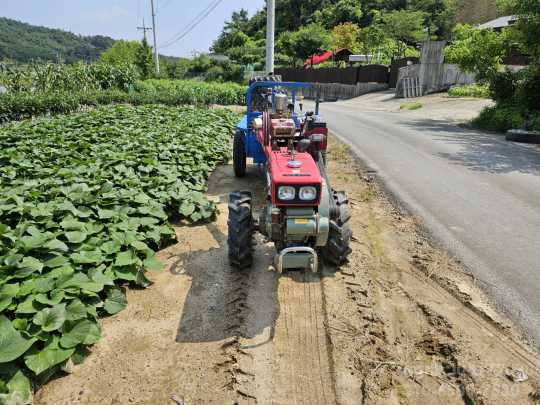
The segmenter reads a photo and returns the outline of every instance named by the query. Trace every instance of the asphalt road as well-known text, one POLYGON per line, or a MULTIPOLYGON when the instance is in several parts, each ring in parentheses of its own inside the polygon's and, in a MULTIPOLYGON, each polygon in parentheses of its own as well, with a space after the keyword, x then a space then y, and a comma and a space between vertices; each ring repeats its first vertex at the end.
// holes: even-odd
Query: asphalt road
POLYGON ((537 147, 507 142, 504 137, 460 128, 446 120, 434 119, 429 110, 410 112, 390 112, 360 104, 342 102, 321 104, 321 112, 328 121, 330 129, 350 145, 352 149, 367 166, 375 171, 390 192, 413 214, 419 216, 434 238, 464 263, 498 305, 521 327, 536 346, 540 348, 540 151, 537 147))

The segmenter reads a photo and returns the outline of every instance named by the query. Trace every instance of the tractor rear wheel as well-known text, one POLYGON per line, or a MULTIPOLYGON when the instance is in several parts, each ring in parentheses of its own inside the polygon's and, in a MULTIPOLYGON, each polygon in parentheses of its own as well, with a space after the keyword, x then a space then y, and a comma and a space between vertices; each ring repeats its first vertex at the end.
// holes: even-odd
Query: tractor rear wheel
POLYGON ((252 205, 252 197, 250 192, 244 191, 230 193, 229 199, 228 236, 229 259, 231 266, 241 270, 251 267, 253 261, 252 248, 253 228, 252 205))
POLYGON ((348 203, 348 199, 345 193, 333 191, 332 196, 336 209, 336 215, 330 221, 330 230, 327 244, 322 250, 322 256, 326 263, 337 267, 343 265, 352 251, 350 247, 350 241, 352 237, 352 231, 348 223, 351 216, 350 213, 348 203))
POLYGON ((233 160, 234 172, 236 177, 244 177, 246 173, 246 149, 244 136, 241 131, 237 131, 234 136, 233 153, 233 160))

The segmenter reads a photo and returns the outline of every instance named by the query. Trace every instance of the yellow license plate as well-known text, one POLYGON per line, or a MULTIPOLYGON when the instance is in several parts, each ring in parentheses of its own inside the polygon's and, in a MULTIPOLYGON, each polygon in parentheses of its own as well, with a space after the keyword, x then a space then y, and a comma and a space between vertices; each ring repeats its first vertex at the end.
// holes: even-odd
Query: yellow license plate
POLYGON ((306 225, 310 223, 310 220, 308 219, 295 219, 295 224, 300 225, 306 225))

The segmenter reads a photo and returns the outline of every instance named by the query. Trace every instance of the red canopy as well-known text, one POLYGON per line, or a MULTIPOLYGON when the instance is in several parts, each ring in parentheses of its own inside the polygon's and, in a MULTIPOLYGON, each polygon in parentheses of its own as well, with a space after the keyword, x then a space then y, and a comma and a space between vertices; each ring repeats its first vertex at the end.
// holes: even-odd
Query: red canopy
POLYGON ((320 55, 314 55, 305 61, 304 65, 316 65, 324 62, 332 58, 333 56, 333 52, 331 51, 327 51, 320 55))

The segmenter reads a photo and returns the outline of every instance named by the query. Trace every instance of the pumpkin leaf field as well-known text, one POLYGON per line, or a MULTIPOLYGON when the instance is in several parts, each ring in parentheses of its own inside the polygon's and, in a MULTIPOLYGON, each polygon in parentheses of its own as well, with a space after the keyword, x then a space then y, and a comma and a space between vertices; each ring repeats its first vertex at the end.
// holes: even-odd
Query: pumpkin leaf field
POLYGON ((45 379, 69 361, 79 362, 84 347, 95 343, 100 337, 99 317, 119 313, 127 303, 122 285, 126 283, 149 285, 144 272, 159 270, 161 265, 154 255, 157 250, 176 239, 169 220, 180 219, 196 222, 212 218, 217 207, 205 197, 206 179, 211 170, 229 157, 230 137, 238 117, 232 111, 180 107, 117 105, 56 118, 19 122, 0 127, 0 369, 0 402, 12 400, 13 394, 26 399, 31 382, 45 379))

